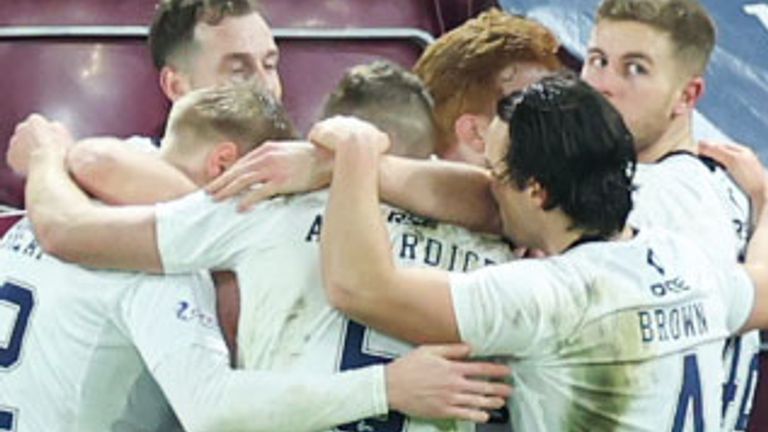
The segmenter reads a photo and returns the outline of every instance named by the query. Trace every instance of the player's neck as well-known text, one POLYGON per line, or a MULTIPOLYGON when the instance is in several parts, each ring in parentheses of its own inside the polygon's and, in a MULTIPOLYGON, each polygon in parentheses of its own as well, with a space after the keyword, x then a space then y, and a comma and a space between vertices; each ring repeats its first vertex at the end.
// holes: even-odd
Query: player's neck
POLYGON ((546 226, 539 231, 540 235, 539 244, 536 248, 541 250, 548 256, 561 254, 574 244, 578 242, 587 235, 583 230, 572 228, 574 222, 559 210, 558 211, 547 214, 546 226))
POLYGON ((650 145, 638 151, 638 161, 642 163, 655 163, 669 153, 685 151, 697 154, 698 150, 695 142, 693 138, 690 116, 680 116, 674 120, 660 138, 650 145))

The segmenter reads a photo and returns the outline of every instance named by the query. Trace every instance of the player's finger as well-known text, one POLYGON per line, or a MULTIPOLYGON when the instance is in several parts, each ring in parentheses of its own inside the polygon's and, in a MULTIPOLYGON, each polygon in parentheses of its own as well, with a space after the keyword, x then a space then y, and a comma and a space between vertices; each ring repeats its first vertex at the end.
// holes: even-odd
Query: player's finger
POLYGON ((258 171, 259 166, 259 157, 255 158, 248 154, 242 158, 236 163, 215 179, 209 183, 206 189, 210 194, 214 194, 230 184, 238 178, 245 174, 258 171))
POLYGON ((473 377, 505 378, 510 376, 512 370, 506 365, 489 362, 456 362, 455 364, 457 368, 464 376, 473 377))
POLYGON ((214 195, 218 192, 223 188, 229 184, 241 174, 241 164, 235 164, 209 183, 205 188, 206 192, 212 195, 214 195))
POLYGON ((308 140, 313 144, 327 149, 331 151, 335 149, 334 147, 333 130, 332 126, 334 121, 338 121, 336 116, 332 118, 318 123, 313 126, 308 135, 308 140))
POLYGON ((464 393, 468 393, 486 396, 502 398, 508 398, 512 393, 513 389, 509 384, 498 382, 475 380, 466 380, 460 384, 460 388, 464 393))
POLYGON ((259 184, 254 184, 244 196, 240 200, 238 203, 238 212, 244 212, 250 210, 252 207, 260 202, 272 197, 272 196, 276 195, 276 190, 272 183, 261 183, 259 184))
POLYGON ((700 152, 714 152, 726 154, 736 155, 752 151, 749 147, 744 146, 734 143, 730 143, 726 142, 722 143, 717 143, 709 141, 704 140, 699 143, 699 148, 700 152))
POLYGON ((263 173, 257 172, 243 172, 232 179, 229 183, 225 185, 213 194, 214 200, 219 201, 238 195, 243 192, 247 193, 252 188, 257 188, 260 184, 266 182, 263 173))
POLYGON ((462 359, 466 358, 470 355, 471 351, 470 347, 465 344, 445 344, 441 345, 429 345, 418 348, 447 359, 462 359))
POLYGON ((486 423, 490 418, 490 413, 480 409, 475 409, 457 406, 453 406, 446 409, 445 413, 445 417, 477 423, 486 423))
POLYGON ((702 143, 699 144, 699 151, 701 155, 707 156, 712 158, 721 162, 729 162, 733 160, 737 157, 738 153, 734 150, 725 146, 721 145, 713 145, 702 143))
POLYGON ((450 404, 454 406, 458 406, 466 408, 487 410, 491 410, 501 408, 506 404, 506 399, 499 397, 491 397, 474 394, 461 393, 452 396, 450 404))
POLYGON ((214 179, 205 186, 204 189, 208 194, 213 195, 226 185, 231 181, 232 175, 231 171, 234 171, 234 166, 214 179))

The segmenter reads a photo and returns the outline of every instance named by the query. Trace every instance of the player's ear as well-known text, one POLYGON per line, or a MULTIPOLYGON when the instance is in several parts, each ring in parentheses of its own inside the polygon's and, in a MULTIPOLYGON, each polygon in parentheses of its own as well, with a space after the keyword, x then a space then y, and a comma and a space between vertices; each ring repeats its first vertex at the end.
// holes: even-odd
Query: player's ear
POLYGON ((547 190, 537 181, 532 179, 528 181, 526 186, 526 190, 529 195, 536 205, 540 208, 544 209, 548 204, 549 198, 547 190))
POLYGON ((190 91, 191 87, 187 76, 176 68, 171 66, 165 65, 160 72, 160 87, 168 99, 174 102, 190 91))
POLYGON ((689 80, 682 90, 681 95, 674 109, 674 114, 679 115, 685 115, 691 112, 703 95, 706 87, 704 78, 700 76, 696 76, 689 80))
POLYGON ((457 144, 468 147, 476 153, 484 154, 485 145, 484 136, 490 122, 485 116, 477 114, 465 113, 458 117, 454 124, 454 132, 457 138, 457 144))
POLYGON ((206 162, 207 174, 209 179, 214 179, 220 175, 233 164, 236 162, 239 157, 239 151, 237 145, 230 141, 225 141, 217 144, 210 153, 206 162))

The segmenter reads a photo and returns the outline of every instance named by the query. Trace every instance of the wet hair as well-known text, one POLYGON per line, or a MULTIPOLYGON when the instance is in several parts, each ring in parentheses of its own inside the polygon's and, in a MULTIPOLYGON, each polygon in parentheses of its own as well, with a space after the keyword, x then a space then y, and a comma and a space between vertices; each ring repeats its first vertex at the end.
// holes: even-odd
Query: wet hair
POLYGON ((543 79, 522 91, 504 98, 498 103, 498 116, 510 124, 510 145, 504 158, 505 170, 501 176, 520 190, 532 181, 538 182, 546 191, 547 199, 543 208, 547 210, 559 208, 572 220, 571 229, 582 229, 586 234, 608 237, 620 231, 624 226, 632 205, 631 193, 636 160, 632 136, 619 114, 601 94, 571 73, 561 73, 543 79))
POLYGON ((235 83, 193 91, 183 98, 193 98, 189 105, 184 105, 173 125, 174 130, 187 137, 192 137, 188 142, 211 143, 227 140, 236 144, 241 155, 246 153, 269 140, 279 140, 294 139, 298 136, 293 125, 280 102, 258 82, 253 80, 243 83, 235 83))
POLYGON ((388 153, 411 158, 427 158, 433 153, 436 141, 432 99, 419 78, 396 64, 386 61, 379 60, 369 64, 355 66, 347 71, 335 89, 329 96, 324 106, 322 118, 327 118, 336 115, 352 115, 372 123, 390 135, 392 143, 388 153))
POLYGON ((599 7, 597 16, 598 20, 625 21, 632 21, 642 23, 668 34, 680 64, 688 69, 695 75, 703 74, 714 47, 716 38, 716 28, 713 20, 706 10, 698 0, 604 0, 599 7))
POLYGON ((156 12, 150 27, 148 42, 154 64, 158 70, 169 64, 176 62, 194 43, 194 30, 198 23, 202 22, 212 25, 218 25, 224 18, 244 16, 252 13, 259 12, 259 3, 255 0, 160 0, 156 6, 156 12))
POLYGON ((444 35, 426 49, 414 67, 414 71, 423 81, 435 101, 435 115, 438 131, 438 154, 442 154, 455 140, 454 124, 462 114, 467 113, 493 115, 493 108, 502 95, 501 90, 492 85, 501 71, 512 64, 523 62, 536 63, 553 72, 562 66, 557 56, 559 46, 557 39, 546 27, 532 20, 508 14, 497 9, 491 9, 444 35))

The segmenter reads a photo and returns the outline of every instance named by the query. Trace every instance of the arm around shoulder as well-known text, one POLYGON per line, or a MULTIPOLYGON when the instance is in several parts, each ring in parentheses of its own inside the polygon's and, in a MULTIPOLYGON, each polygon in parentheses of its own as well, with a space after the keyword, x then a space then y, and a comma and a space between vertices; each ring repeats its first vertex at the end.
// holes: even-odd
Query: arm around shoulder
POLYGON ((194 183, 180 171, 161 158, 158 152, 142 151, 134 147, 128 142, 113 138, 92 138, 79 141, 68 151, 67 162, 69 170, 74 179, 85 191, 107 204, 151 204, 180 197, 197 189, 194 183))

